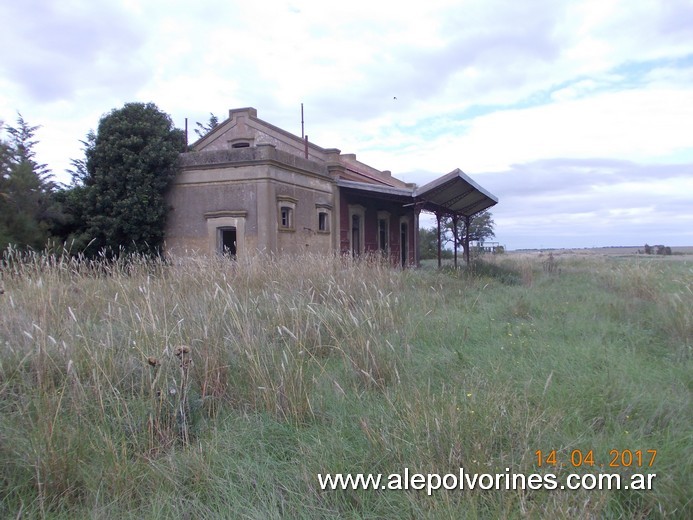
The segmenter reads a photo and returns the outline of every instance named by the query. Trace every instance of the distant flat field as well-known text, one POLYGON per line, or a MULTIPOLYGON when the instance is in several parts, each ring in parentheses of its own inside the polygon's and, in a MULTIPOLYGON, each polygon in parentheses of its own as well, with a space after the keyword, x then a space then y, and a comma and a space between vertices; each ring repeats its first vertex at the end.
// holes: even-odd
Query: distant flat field
MULTIPOLYGON (((594 255, 617 256, 626 256, 631 255, 646 256, 642 254, 644 246, 625 246, 623 247, 576 248, 554 249, 528 249, 509 251, 512 254, 534 254, 538 255, 552 253, 555 255, 594 255)), ((671 247, 672 253, 670 258, 689 259, 693 258, 693 246, 679 246, 677 247, 671 247)), ((648 255, 653 257, 658 255, 648 255)))

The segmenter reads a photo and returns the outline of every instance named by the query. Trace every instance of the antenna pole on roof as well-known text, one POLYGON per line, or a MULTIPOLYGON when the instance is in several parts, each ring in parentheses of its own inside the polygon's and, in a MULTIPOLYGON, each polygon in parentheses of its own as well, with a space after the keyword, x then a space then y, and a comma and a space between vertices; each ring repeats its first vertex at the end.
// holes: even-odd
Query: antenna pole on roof
POLYGON ((300 138, 304 139, 305 138, 304 127, 304 114, 303 103, 301 103, 301 123, 302 137, 300 138))

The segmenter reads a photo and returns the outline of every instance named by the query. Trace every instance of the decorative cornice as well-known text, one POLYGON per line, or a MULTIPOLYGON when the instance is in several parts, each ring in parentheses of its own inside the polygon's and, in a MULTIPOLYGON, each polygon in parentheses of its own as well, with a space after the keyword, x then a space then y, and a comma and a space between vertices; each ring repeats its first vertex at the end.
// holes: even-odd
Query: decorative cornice
POLYGON ((247 211, 241 210, 218 210, 204 213, 205 219, 220 218, 230 217, 233 218, 247 218, 247 211))

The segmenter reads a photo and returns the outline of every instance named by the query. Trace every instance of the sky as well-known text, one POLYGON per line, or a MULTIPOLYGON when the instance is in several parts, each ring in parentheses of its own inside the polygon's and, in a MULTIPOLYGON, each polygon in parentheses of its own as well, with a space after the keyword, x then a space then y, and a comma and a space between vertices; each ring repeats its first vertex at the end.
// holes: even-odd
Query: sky
POLYGON ((189 120, 191 142, 196 122, 207 123, 211 112, 223 120, 231 108, 255 106, 261 119, 301 136, 301 102, 304 105, 305 132, 314 144, 356 154, 359 160, 420 186, 458 167, 500 200, 492 210, 497 241, 509 248, 569 248, 663 244, 673 246, 693 245, 693 0, 433 0, 419 1, 244 0, 26 0, 0 2, 0 120, 14 126, 19 112, 30 125, 38 125, 37 161, 47 164, 58 181, 69 182, 70 160, 83 157, 81 142, 104 115, 128 102, 153 102, 182 129, 189 120))

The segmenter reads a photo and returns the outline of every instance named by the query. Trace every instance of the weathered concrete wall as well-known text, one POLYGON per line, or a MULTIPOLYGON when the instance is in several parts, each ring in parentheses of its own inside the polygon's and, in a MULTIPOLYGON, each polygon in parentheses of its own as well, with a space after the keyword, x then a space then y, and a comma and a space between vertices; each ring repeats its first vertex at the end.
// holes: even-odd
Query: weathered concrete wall
MULTIPOLYGON (((195 149, 199 152, 214 152, 250 150, 267 144, 280 153, 305 160, 306 142, 299 137, 258 118, 256 109, 251 108, 230 110, 228 119, 222 122, 213 133, 195 143, 195 149), (233 149, 242 143, 250 145, 247 149, 233 149)), ((377 169, 358 160, 353 152, 342 154, 340 150, 333 148, 324 148, 308 142, 308 160, 323 167, 328 163, 337 163, 342 165, 342 178, 363 182, 383 183, 390 186, 407 187, 406 183, 392 176, 390 171, 377 169)))
POLYGON ((299 137, 259 119, 254 108, 230 110, 229 117, 212 132, 194 144, 195 151, 181 155, 182 172, 176 179, 168 197, 172 209, 168 219, 166 245, 168 251, 176 254, 188 251, 213 254, 218 246, 216 235, 221 235, 221 231, 237 227, 238 250, 250 254, 256 251, 278 253, 349 251, 349 204, 362 204, 364 208, 362 250, 367 253, 378 249, 378 212, 386 211, 390 213, 388 245, 395 264, 398 260, 400 237, 400 219, 403 215, 412 216, 410 226, 413 237, 413 211, 402 208, 403 200, 394 200, 388 195, 361 198, 356 194, 345 195, 335 185, 340 178, 393 187, 407 187, 405 183, 392 177, 389 172, 377 170, 358 161, 354 154, 342 154, 337 148, 324 149, 309 142, 307 159, 304 155, 306 143, 299 137), (281 207, 291 207, 293 224, 287 228, 281 222, 281 207), (322 211, 329 216, 327 230, 319 230, 319 215, 322 211))
POLYGON ((333 220, 331 209, 334 204, 334 182, 319 165, 278 151, 269 145, 256 148, 183 154, 181 161, 184 170, 177 178, 168 196, 171 211, 167 225, 167 249, 174 254, 187 250, 209 253, 214 250, 214 238, 209 235, 208 219, 229 217, 244 218, 243 243, 248 254, 255 251, 295 253, 299 251, 326 252, 331 251, 333 220), (279 208, 283 199, 291 200, 294 211, 292 228, 288 230, 281 229, 279 208), (327 232, 318 231, 318 218, 319 208, 330 213, 330 225, 327 232))
MULTIPOLYGON (((230 150, 233 145, 243 141, 248 142, 252 147, 264 144, 271 145, 278 150, 299 157, 304 157, 305 149, 305 143, 300 137, 277 127, 257 118, 257 110, 250 108, 243 108, 230 111, 229 118, 221 123, 214 134, 202 139, 195 144, 197 151, 230 150)), ((308 149, 308 159, 322 164, 325 160, 325 150, 309 142, 308 149)))

